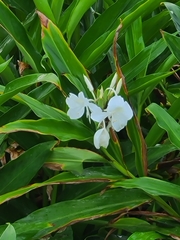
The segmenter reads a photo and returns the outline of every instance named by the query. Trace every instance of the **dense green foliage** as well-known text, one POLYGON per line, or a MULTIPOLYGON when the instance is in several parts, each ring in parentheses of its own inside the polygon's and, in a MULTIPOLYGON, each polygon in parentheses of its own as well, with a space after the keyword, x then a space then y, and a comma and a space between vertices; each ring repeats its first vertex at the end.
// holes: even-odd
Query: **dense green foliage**
POLYGON ((55 0, 0 0, 0 157, 1 161, 0 176, 0 240, 59 239, 67 240, 138 239, 180 239, 180 233, 180 159, 180 126, 178 121, 180 116, 180 85, 178 77, 180 57, 180 1, 173 0, 163 3, 159 0, 55 0), (122 80, 122 87, 120 93, 130 104, 134 113, 126 128, 117 133, 112 128, 110 142, 107 148, 95 149, 92 139, 97 126, 84 117, 77 120, 70 119, 67 113, 66 97, 71 93, 78 94, 81 90, 87 98, 93 98, 84 80, 84 75, 90 79, 95 89, 94 94, 99 95, 102 89, 108 88, 116 71, 122 80))

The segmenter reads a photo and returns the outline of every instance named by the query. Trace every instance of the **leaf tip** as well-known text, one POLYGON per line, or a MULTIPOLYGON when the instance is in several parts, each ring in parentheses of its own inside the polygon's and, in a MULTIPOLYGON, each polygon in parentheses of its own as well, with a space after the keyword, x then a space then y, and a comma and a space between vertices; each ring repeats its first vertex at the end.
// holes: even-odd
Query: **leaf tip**
POLYGON ((36 11, 40 19, 41 23, 41 25, 42 25, 46 28, 47 28, 49 20, 44 14, 37 10, 36 11))

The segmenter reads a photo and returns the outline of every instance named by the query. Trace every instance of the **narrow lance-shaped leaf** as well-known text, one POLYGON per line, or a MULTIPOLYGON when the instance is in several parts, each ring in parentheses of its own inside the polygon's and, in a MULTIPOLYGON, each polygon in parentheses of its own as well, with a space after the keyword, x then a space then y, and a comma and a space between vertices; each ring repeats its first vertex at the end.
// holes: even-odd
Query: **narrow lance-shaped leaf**
POLYGON ((10 62, 12 58, 9 59, 5 62, 0 64, 0 73, 4 71, 10 62))
POLYGON ((136 188, 140 189, 148 193, 149 194, 156 196, 164 196, 173 197, 179 199, 180 199, 180 186, 172 183, 157 179, 148 177, 139 177, 141 178, 127 179, 123 181, 119 182, 117 182, 112 184, 112 187, 121 187, 129 189, 136 188))
POLYGON ((164 78, 165 78, 173 74, 175 72, 171 71, 173 72, 164 73, 160 73, 160 72, 148 75, 144 77, 136 79, 136 80, 129 83, 128 85, 129 95, 132 95, 137 93, 143 90, 145 90, 145 89, 153 84, 158 83, 164 78))
POLYGON ((39 71, 44 72, 44 70, 41 65, 40 63, 41 61, 41 55, 36 51, 31 42, 23 26, 16 16, 10 10, 3 2, 4 1, 0 1, 0 23, 13 38, 15 41, 18 47, 22 53, 34 70, 38 72, 39 71))
POLYGON ((169 138, 169 139, 176 147, 180 148, 180 125, 176 122, 174 118, 169 115, 163 108, 158 105, 154 103, 153 103, 147 107, 146 110, 152 114, 155 118, 157 122, 158 126, 167 131, 169 138))
POLYGON ((81 149, 69 147, 60 147, 55 149, 54 150, 50 157, 46 162, 46 166, 47 166, 55 170, 60 170, 73 171, 77 172, 82 173, 83 167, 83 162, 105 163, 107 163, 107 161, 105 158, 98 154, 94 152, 90 151, 86 149, 81 149))
MULTIPOLYGON (((76 173, 76 175, 69 172, 64 172, 57 175, 41 183, 35 183, 18 189, 13 191, 10 191, 0 196, 0 204, 1 204, 10 200, 11 199, 16 198, 25 194, 37 188, 43 187, 44 186, 60 184, 77 184, 91 182, 113 182, 119 180, 122 176, 114 169, 110 167, 100 168, 101 167, 96 167, 94 168, 88 168, 79 174, 76 173)), ((58 170, 60 166, 58 166, 56 170, 58 170)), ((55 164, 54 166, 53 170, 54 168, 55 170, 55 164)))
POLYGON ((51 73, 47 74, 33 74, 29 75, 19 78, 16 79, 7 84, 4 90, 4 92, 0 97, 0 105, 1 105, 8 100, 21 91, 34 84, 41 82, 49 82, 55 85, 60 89, 61 89, 60 83, 58 78, 55 74, 51 73))
POLYGON ((139 190, 133 190, 116 189, 112 190, 108 190, 101 194, 100 193, 94 194, 82 199, 66 201, 54 204, 48 207, 40 209, 32 213, 26 217, 14 223, 13 225, 16 229, 17 235, 22 234, 26 234, 31 231, 37 232, 36 236, 40 239, 42 236, 42 229, 49 228, 48 231, 50 232, 57 229, 66 227, 75 223, 90 219, 94 219, 99 218, 104 216, 116 214, 124 211, 126 212, 150 200, 149 196, 148 196, 139 190))
POLYGON ((67 31, 68 43, 70 43, 71 38, 74 31, 80 20, 84 14, 97 0, 90 0, 86 1, 82 0, 79 0, 77 4, 74 8, 72 12, 69 20, 67 26, 67 31))
POLYGON ((45 15, 52 21, 55 23, 55 19, 49 4, 48 0, 34 0, 34 2, 36 6, 37 10, 41 12, 45 15))
POLYGON ((52 149, 56 143, 55 141, 50 141, 52 142, 46 142, 35 146, 28 150, 13 161, 11 161, 7 164, 0 170, 1 180, 1 184, 0 193, 1 195, 17 189, 26 185, 27 185, 37 172, 42 166, 48 157, 52 149))
POLYGON ((76 120, 73 125, 73 120, 71 123, 53 119, 41 119, 39 120, 21 120, 10 123, 7 124, 1 127, 0 128, 0 133, 10 133, 20 131, 34 132, 40 134, 45 135, 49 135, 54 136, 62 141, 67 141, 73 139, 79 140, 81 141, 86 140, 92 137, 93 135, 92 131, 83 124, 80 121, 78 125, 77 123, 76 125, 76 120))
MULTIPOLYGON (((68 73, 76 77, 81 81, 82 87, 82 91, 87 88, 86 84, 85 84, 83 75, 87 75, 86 70, 70 48, 66 41, 65 40, 61 32, 57 27, 56 25, 55 25, 41 13, 39 13, 39 14, 41 21, 43 34, 42 35, 42 42, 44 50, 50 61, 53 68, 60 77, 63 74, 68 74, 68 73)), ((87 90, 87 95, 90 95, 88 91, 87 90)))
POLYGON ((180 33, 180 7, 177 5, 170 2, 164 2, 163 4, 165 5, 168 10, 171 17, 178 32, 179 31, 180 33))
POLYGON ((18 95, 15 100, 26 105, 40 118, 53 119, 62 120, 68 122, 72 122, 72 121, 66 113, 58 109, 51 106, 45 104, 37 100, 36 99, 22 93, 18 95))
POLYGON ((0 75, 4 84, 5 85, 11 81, 14 80, 15 77, 14 74, 11 69, 9 65, 8 67, 8 65, 11 60, 12 59, 10 59, 6 61, 4 60, 2 56, 0 56, 0 62, 1 66, 0 75))
POLYGON ((176 36, 172 34, 168 33, 164 31, 161 31, 163 37, 166 43, 170 50, 174 55, 178 61, 180 61, 180 57, 179 48, 180 41, 179 37, 176 36))
POLYGON ((52 0, 51 3, 51 9, 55 18, 57 23, 59 23, 60 17, 62 12, 62 8, 64 3, 64 0, 59 1, 57 0, 52 0))

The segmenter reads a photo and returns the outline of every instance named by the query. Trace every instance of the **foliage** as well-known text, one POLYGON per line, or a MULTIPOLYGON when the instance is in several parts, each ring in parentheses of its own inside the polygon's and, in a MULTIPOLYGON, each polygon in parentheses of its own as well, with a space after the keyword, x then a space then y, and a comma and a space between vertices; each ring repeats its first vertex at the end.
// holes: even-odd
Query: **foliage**
MULTIPOLYGON (((90 0, 86 1, 80 0, 36 0, 32 1, 0 0, 0 156, 1 162, 0 175, 1 181, 0 194, 0 239, 63 239, 86 240, 117 239, 180 239, 180 183, 179 170, 180 128, 179 124, 180 110, 180 87, 178 74, 180 57, 179 51, 180 41, 179 35, 180 27, 180 2, 175 0, 163 3, 159 0, 90 0), (116 132, 110 127, 110 141, 107 148, 102 147, 98 149, 94 146, 93 137, 98 127, 97 123, 83 116, 78 119, 71 119, 68 115, 67 97, 82 92, 87 99, 91 99, 93 88, 99 105, 106 104, 108 96, 106 89, 111 85, 115 73, 122 85, 119 95, 123 97, 133 110, 133 116, 122 131, 116 132), (86 79, 92 79, 88 86, 86 79)), ((105 125, 108 119, 103 119, 105 125)))

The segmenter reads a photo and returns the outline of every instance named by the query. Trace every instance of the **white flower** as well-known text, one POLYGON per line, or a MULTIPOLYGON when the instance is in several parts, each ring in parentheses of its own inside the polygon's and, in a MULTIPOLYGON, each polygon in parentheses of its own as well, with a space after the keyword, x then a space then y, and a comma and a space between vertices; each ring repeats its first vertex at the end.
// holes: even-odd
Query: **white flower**
POLYGON ((123 101, 125 100, 120 96, 114 96, 109 100, 108 105, 106 110, 108 115, 108 117, 111 122, 112 128, 117 132, 124 128, 127 124, 127 121, 131 119, 133 115, 133 112, 130 106, 127 101, 123 101))
POLYGON ((110 137, 108 131, 107 132, 106 128, 101 128, 103 129, 99 129, 98 132, 97 130, 94 136, 94 145, 98 150, 101 147, 107 148, 108 146, 110 137))
POLYGON ((70 93, 69 97, 66 98, 66 102, 69 108, 69 109, 67 113, 68 116, 72 119, 76 119, 81 118, 84 113, 86 108, 87 112, 87 116, 89 112, 87 106, 88 108, 89 103, 89 99, 88 99, 84 96, 83 92, 79 92, 78 96, 74 95, 76 94, 70 93))
POLYGON ((78 119, 83 116, 83 115, 86 109, 86 117, 90 119, 90 112, 94 111, 96 112, 99 107, 95 104, 89 101, 93 101, 89 99, 84 96, 83 92, 79 92, 78 96, 72 93, 70 93, 69 97, 66 98, 66 104, 68 105, 69 109, 67 113, 68 116, 72 119, 78 119))

